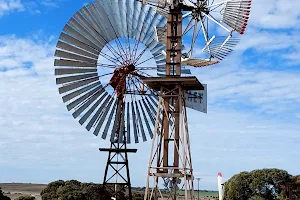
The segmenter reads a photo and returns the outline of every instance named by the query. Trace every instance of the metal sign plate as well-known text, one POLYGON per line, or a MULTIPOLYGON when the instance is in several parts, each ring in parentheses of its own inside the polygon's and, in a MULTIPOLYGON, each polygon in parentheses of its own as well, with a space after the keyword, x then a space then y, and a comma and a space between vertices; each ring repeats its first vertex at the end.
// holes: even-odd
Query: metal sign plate
POLYGON ((185 93, 186 107, 199 111, 205 113, 207 113, 207 84, 203 84, 204 88, 204 90, 191 90, 185 93))

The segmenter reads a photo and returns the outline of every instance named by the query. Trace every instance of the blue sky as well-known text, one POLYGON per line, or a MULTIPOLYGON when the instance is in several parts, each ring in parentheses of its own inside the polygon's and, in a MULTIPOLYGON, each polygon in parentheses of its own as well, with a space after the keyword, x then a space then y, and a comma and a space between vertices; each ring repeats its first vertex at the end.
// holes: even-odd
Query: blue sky
MULTIPOLYGON (((300 0, 259 0, 253 0, 253 6, 248 28, 235 52, 220 64, 202 69, 192 69, 192 73, 201 81, 208 84, 208 114, 203 114, 192 110, 188 111, 194 169, 196 176, 202 177, 201 187, 207 189, 217 189, 217 174, 220 170, 226 180, 239 171, 268 167, 275 167, 288 170, 292 174, 299 174, 300 138, 300 60, 300 0)), ((53 56, 59 34, 64 25, 74 13, 84 5, 84 1, 57 0, 31 1, 27 0, 0 0, 0 146, 0 182, 25 182, 46 183, 58 179, 78 179, 82 181, 101 182, 107 156, 96 149, 106 147, 110 144, 94 136, 78 124, 67 111, 58 93, 54 75, 53 56)), ((141 186, 145 184, 148 159, 151 143, 132 145, 139 152, 129 158, 138 162, 131 162, 132 181, 134 186, 141 186)))

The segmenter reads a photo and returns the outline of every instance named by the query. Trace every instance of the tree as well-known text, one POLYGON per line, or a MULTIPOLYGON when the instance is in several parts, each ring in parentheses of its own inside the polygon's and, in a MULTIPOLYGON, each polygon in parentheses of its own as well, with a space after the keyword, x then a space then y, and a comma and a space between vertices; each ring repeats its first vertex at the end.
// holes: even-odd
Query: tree
POLYGON ((293 176, 291 180, 291 183, 289 189, 291 190, 290 195, 291 195, 291 199, 300 199, 300 175, 296 175, 298 176, 293 176))
POLYGON ((242 172, 236 175, 235 175, 225 183, 225 198, 229 200, 235 200, 246 199, 244 200, 251 198, 253 192, 250 187, 250 183, 252 182, 252 177, 250 173, 248 172, 242 172))
MULTIPOLYGON (((76 180, 64 181, 59 180, 51 183, 41 192, 42 200, 106 200, 110 199, 112 195, 101 185, 100 184, 88 183, 82 183, 76 180)), ((121 197, 117 199, 121 200, 123 199, 126 200, 124 193, 121 197)))
POLYGON ((264 198, 266 200, 274 200, 278 199, 279 196, 284 196, 283 193, 286 193, 285 188, 287 187, 291 180, 291 176, 287 171, 278 169, 264 169, 260 170, 254 170, 250 172, 253 178, 253 180, 250 186, 255 193, 260 196, 264 198))
POLYGON ((272 200, 283 199, 287 194, 287 190, 286 190, 291 182, 292 177, 287 171, 278 169, 262 169, 260 170, 254 170, 250 172, 242 172, 235 175, 225 183, 225 199, 232 200, 236 200, 240 199, 247 200, 251 199, 252 200, 257 199, 272 200))
POLYGON ((65 182, 62 180, 57 180, 59 181, 55 181, 48 184, 46 188, 42 190, 41 195, 43 200, 56 200, 58 199, 57 190, 60 187, 65 185, 65 182))
POLYGON ((90 183, 83 183, 82 186, 83 190, 87 195, 87 199, 91 200, 106 199, 110 199, 111 195, 109 192, 104 189, 102 185, 90 183))

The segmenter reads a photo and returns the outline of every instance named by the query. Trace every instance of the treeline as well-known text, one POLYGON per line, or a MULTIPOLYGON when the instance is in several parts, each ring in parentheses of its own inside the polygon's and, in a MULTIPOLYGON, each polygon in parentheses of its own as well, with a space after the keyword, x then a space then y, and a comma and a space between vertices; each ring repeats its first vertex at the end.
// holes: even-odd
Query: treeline
MULTIPOLYGON (((59 180, 57 181, 51 182, 41 193, 42 200, 58 200, 56 199, 63 200, 110 200, 113 195, 112 190, 113 192, 114 188, 106 187, 104 189, 103 185, 99 184, 91 183, 82 183, 76 180, 72 180, 68 181, 59 180)), ((118 194, 117 199, 120 200, 127 200, 128 196, 127 191, 123 190, 118 194)), ((136 200, 140 200, 142 199, 142 195, 137 194, 133 194, 133 199, 136 200)))
POLYGON ((228 200, 300 200, 300 175, 294 176, 290 175, 287 171, 278 169, 262 169, 260 170, 254 170, 250 172, 242 172, 235 175, 231 178, 225 183, 225 199, 228 200))

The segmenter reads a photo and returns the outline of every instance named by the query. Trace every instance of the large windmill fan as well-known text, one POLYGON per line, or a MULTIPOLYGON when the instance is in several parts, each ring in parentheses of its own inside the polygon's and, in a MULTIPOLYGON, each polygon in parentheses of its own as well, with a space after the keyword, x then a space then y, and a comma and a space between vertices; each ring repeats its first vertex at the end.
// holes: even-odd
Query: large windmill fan
MULTIPOLYGON (((234 48, 238 44, 240 35, 244 34, 250 14, 251 2, 253 0, 227 0, 223 1, 211 0, 182 0, 182 8, 184 9, 183 16, 183 46, 186 46, 183 50, 182 64, 187 66, 202 67, 212 65, 218 63, 226 57, 234 48)), ((172 1, 166 0, 139 0, 154 7, 156 12, 166 17, 169 12, 169 8, 173 6, 172 1)), ((166 27, 157 27, 157 34, 166 35, 166 27)), ((158 41, 165 44, 165 37, 158 41)))
MULTIPOLYGON (((71 18, 65 26, 57 44, 55 66, 56 82, 59 86, 59 93, 63 95, 62 99, 66 104, 68 109, 81 125, 85 126, 88 131, 92 131, 94 135, 100 136, 104 139, 108 138, 112 141, 123 140, 122 134, 116 134, 116 127, 120 126, 119 131, 126 131, 126 143, 146 141, 152 137, 153 126, 155 121, 158 94, 151 90, 141 81, 141 77, 150 76, 156 72, 163 73, 165 69, 165 57, 162 52, 166 47, 157 41, 156 27, 166 27, 166 18, 157 13, 154 8, 134 0, 97 0, 85 6, 71 18), (125 95, 122 99, 123 103, 121 124, 117 124, 119 120, 115 120, 119 112, 118 107, 120 95, 125 95)), ((182 72, 189 74, 189 69, 182 72)))

